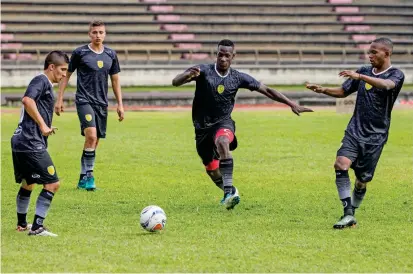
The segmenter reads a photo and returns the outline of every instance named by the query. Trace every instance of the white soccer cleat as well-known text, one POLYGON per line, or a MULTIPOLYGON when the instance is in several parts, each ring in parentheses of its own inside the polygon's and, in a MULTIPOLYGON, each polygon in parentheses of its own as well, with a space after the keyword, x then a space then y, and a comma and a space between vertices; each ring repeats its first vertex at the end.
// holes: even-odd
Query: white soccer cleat
POLYGON ((227 194, 224 198, 222 202, 227 210, 229 210, 233 209, 236 205, 240 203, 240 197, 238 191, 238 190, 235 186, 235 192, 232 194, 227 194))
POLYGON ((28 234, 30 236, 46 236, 57 237, 58 235, 53 233, 49 231, 44 227, 41 227, 36 230, 30 230, 28 234))

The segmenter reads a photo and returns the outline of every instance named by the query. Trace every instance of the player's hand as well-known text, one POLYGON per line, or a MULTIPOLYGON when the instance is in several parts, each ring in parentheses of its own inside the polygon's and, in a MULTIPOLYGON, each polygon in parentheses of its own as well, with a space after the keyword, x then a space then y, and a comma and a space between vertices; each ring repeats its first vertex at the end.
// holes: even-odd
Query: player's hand
POLYGON ((117 109, 118 119, 119 121, 123 121, 124 119, 124 110, 123 106, 118 106, 117 109))
POLYGON ((57 127, 53 127, 53 125, 50 129, 48 126, 44 125, 45 126, 40 127, 41 132, 43 136, 49 136, 53 134, 55 134, 55 130, 57 130, 57 127))
POLYGON ((300 113, 307 112, 313 112, 313 110, 296 104, 292 106, 291 105, 291 109, 296 115, 300 116, 300 113))
POLYGON ((188 80, 190 80, 199 76, 200 74, 200 68, 198 67, 192 67, 187 70, 188 80))
POLYGON ((316 84, 306 83, 306 88, 311 90, 317 93, 324 93, 326 92, 326 88, 321 86, 321 85, 316 84))
POLYGON ((360 79, 360 74, 354 71, 346 70, 345 70, 341 72, 340 71, 339 76, 343 77, 347 77, 352 79, 356 79, 356 80, 360 79))
POLYGON ((60 116, 60 113, 65 111, 64 110, 63 102, 57 102, 54 109, 56 114, 59 116, 60 116))

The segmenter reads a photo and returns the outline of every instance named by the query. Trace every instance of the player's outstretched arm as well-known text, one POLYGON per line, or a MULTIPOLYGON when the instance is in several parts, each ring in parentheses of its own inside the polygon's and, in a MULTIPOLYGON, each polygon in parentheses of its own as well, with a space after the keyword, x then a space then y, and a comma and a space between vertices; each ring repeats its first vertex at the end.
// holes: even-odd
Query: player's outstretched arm
POLYGON ((55 106, 55 112, 59 117, 61 112, 64 112, 63 98, 64 92, 68 84, 70 78, 72 74, 71 72, 66 72, 66 77, 63 77, 59 84, 58 98, 57 99, 55 106))
POLYGON ((311 90, 317 93, 320 93, 325 94, 332 97, 339 98, 343 98, 347 96, 345 93, 343 88, 341 87, 334 87, 330 88, 321 86, 321 85, 309 83, 306 83, 306 88, 311 90))
POLYGON ((124 117, 124 112, 122 96, 121 87, 119 78, 119 74, 114 74, 110 76, 112 85, 112 88, 117 101, 117 109, 118 119, 119 121, 123 121, 124 117))
POLYGON ((44 121, 38 110, 36 103, 32 98, 25 96, 22 100, 25 110, 35 122, 39 125, 41 132, 43 136, 48 136, 55 133, 54 128, 49 128, 44 121))
POLYGON ((191 81, 200 75, 200 68, 198 67, 192 67, 190 68, 184 72, 176 76, 172 81, 172 85, 175 86, 180 86, 191 81))
POLYGON ((375 87, 380 89, 391 90, 395 88, 395 84, 392 80, 386 79, 382 79, 374 77, 372 77, 353 71, 347 70, 343 70, 345 71, 340 72, 338 76, 345 77, 356 80, 361 80, 375 87))
POLYGON ((289 99, 284 95, 271 88, 270 88, 263 84, 262 83, 257 91, 271 99, 275 101, 283 103, 291 107, 291 109, 295 114, 300 115, 300 113, 305 112, 313 112, 313 110, 304 107, 297 104, 289 99))

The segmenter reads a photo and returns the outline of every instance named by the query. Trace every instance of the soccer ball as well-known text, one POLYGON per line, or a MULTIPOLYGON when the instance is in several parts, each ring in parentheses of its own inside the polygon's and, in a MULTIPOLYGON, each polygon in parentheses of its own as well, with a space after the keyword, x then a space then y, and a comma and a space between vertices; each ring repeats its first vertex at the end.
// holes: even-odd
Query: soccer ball
POLYGON ((163 230, 166 224, 166 215, 163 209, 157 206, 153 205, 145 207, 141 212, 140 215, 140 223, 142 227, 146 230, 151 232, 155 232, 163 230))

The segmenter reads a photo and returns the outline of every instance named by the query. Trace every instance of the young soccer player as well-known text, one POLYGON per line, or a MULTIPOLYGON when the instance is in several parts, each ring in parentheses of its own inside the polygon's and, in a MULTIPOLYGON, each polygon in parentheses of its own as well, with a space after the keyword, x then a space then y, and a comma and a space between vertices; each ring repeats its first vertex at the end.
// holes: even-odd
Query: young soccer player
POLYGON ((340 220, 332 227, 336 229, 355 226, 357 222, 354 216, 356 210, 360 205, 365 196, 367 183, 371 181, 384 146, 388 138, 392 108, 404 82, 404 73, 391 65, 391 58, 393 43, 389 38, 378 38, 371 43, 369 51, 369 58, 371 65, 362 67, 355 71, 346 70, 339 73, 339 76, 348 78, 341 87, 328 88, 315 84, 307 84, 306 87, 318 93, 322 93, 334 97, 342 98, 358 91, 354 113, 347 127, 341 146, 338 151, 334 167, 336 174, 336 184, 339 196, 344 208, 344 213, 340 220), (354 189, 351 196, 351 184, 348 173, 350 167, 354 170, 356 177, 354 189))
POLYGON ((81 160, 80 178, 77 187, 81 189, 92 191, 96 189, 95 179, 93 173, 95 163, 96 151, 100 138, 106 138, 108 97, 107 99, 108 87, 108 75, 110 75, 112 86, 117 102, 117 113, 120 121, 124 120, 124 112, 119 75, 120 69, 116 52, 103 44, 106 34, 105 24, 101 21, 96 20, 89 23, 89 36, 91 40, 90 44, 82 46, 74 50, 70 59, 69 69, 67 75, 60 84, 58 98, 55 109, 57 115, 64 111, 63 104, 63 94, 72 73, 77 69, 77 74, 76 107, 81 126, 81 135, 85 136, 85 140, 81 160))
POLYGON ((16 184, 17 183, 21 184, 16 200, 17 208, 17 231, 24 231, 29 230, 29 235, 38 236, 58 236, 48 230, 42 225, 46 217, 55 194, 58 190, 60 185, 56 169, 47 150, 48 144, 47 140, 49 136, 55 133, 55 129, 52 125, 54 102, 53 83, 58 83, 65 77, 68 67, 69 58, 66 54, 60 51, 52 51, 46 56, 44 67, 44 73, 34 77, 27 88, 22 100, 23 106, 18 126, 11 139, 12 154, 16 184), (36 204, 36 210, 33 225, 28 224, 26 220, 31 194, 35 184, 42 184, 43 188, 38 197, 36 204))
POLYGON ((298 105, 280 93, 262 84, 248 74, 243 73, 231 68, 231 63, 235 56, 234 43, 229 40, 225 39, 219 42, 216 63, 210 64, 204 64, 190 68, 175 77, 171 83, 175 86, 179 86, 192 81, 196 81, 196 86, 195 95, 192 108, 192 114, 193 124, 195 128, 196 148, 199 155, 206 169, 207 173, 215 184, 224 191, 224 197, 221 202, 228 209, 233 209, 240 201, 240 197, 237 189, 233 185, 233 175, 234 161, 231 152, 237 148, 237 139, 235 135, 235 123, 231 117, 235 102, 235 97, 239 88, 243 88, 259 92, 271 99, 288 105, 294 113, 298 115, 303 112, 311 112, 312 110, 298 105))

